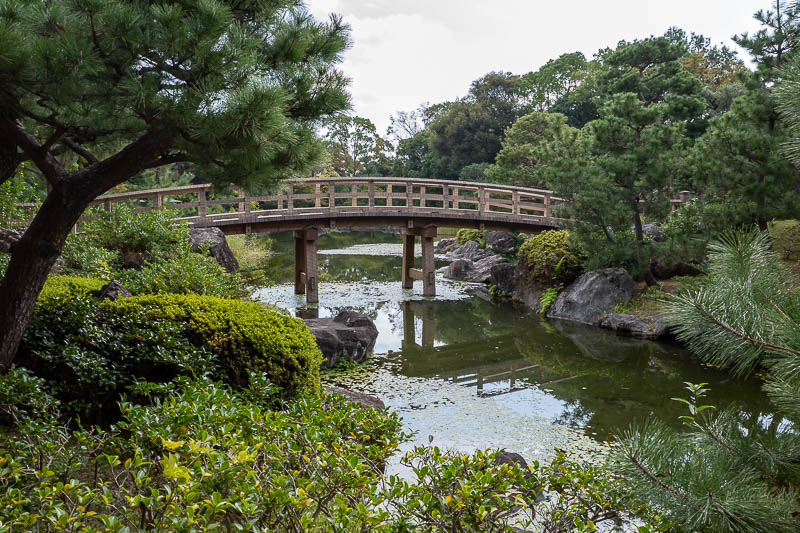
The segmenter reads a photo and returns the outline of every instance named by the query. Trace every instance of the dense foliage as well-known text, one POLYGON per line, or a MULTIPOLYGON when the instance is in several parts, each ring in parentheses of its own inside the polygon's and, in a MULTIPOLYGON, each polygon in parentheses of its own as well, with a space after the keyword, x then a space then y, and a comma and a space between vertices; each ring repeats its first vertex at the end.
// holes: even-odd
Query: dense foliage
POLYGON ((469 241, 476 241, 481 247, 485 247, 486 231, 471 229, 462 228, 457 231, 456 236, 456 243, 461 246, 469 241))
POLYGON ((228 273, 213 259, 207 255, 193 253, 187 224, 177 223, 172 215, 164 211, 152 211, 145 213, 136 213, 132 207, 121 205, 109 212, 105 211, 97 213, 93 219, 81 226, 82 233, 70 236, 58 264, 65 273, 108 279, 118 279, 132 294, 177 293, 190 293, 229 298, 245 297, 247 293, 243 279, 237 274, 228 273))
MULTIPOLYGON (((248 388, 236 390, 202 378, 166 384, 139 383, 133 391, 141 403, 122 401, 122 419, 107 429, 82 430, 65 426, 58 417, 58 402, 47 393, 42 381, 15 367, 0 379, 0 421, 13 424, 16 431, 0 434, 0 528, 39 531, 221 530, 238 531, 514 531, 513 527, 533 526, 539 531, 591 531, 623 521, 630 510, 644 515, 639 504, 618 480, 593 467, 584 467, 559 453, 551 463, 534 463, 528 471, 513 463, 498 463, 496 452, 480 451, 473 455, 457 455, 432 447, 418 447, 401 460, 412 472, 411 479, 381 475, 386 461, 409 436, 402 432, 397 415, 357 407, 336 395, 310 395, 287 402, 280 411, 272 410, 272 386, 264 376, 251 375, 248 388)), ((651 531, 658 517, 648 517, 639 531, 651 531)))
POLYGON ((680 530, 759 532, 797 531, 800 526, 798 491, 800 487, 800 437, 797 430, 800 414, 799 378, 800 374, 800 293, 772 250, 765 233, 728 233, 722 240, 711 245, 708 277, 701 289, 671 298, 668 314, 678 336, 703 360, 745 376, 762 367, 768 370, 768 378, 765 387, 777 411, 770 420, 749 420, 733 405, 718 411, 703 403, 708 392, 701 384, 688 384, 689 398, 680 400, 687 404, 689 412, 682 418, 690 431, 678 434, 657 420, 646 421, 619 435, 620 446, 616 448, 614 465, 618 472, 634 482, 637 490, 665 512, 680 530))
POLYGON ((90 297, 90 291, 99 289, 104 282, 70 277, 55 277, 46 284, 18 354, 19 362, 47 380, 62 403, 64 411, 87 421, 115 419, 118 397, 138 378, 157 382, 168 381, 178 376, 212 376, 237 386, 244 386, 250 371, 265 373, 283 397, 291 397, 302 391, 312 391, 318 388, 318 377, 321 355, 312 336, 301 321, 255 303, 192 295, 154 295, 99 302, 90 297))
POLYGON ((526 280, 529 284, 547 287, 560 287, 569 283, 575 278, 579 271, 580 266, 578 257, 570 247, 570 234, 566 231, 546 230, 530 237, 523 243, 519 250, 519 265, 526 270, 526 280))

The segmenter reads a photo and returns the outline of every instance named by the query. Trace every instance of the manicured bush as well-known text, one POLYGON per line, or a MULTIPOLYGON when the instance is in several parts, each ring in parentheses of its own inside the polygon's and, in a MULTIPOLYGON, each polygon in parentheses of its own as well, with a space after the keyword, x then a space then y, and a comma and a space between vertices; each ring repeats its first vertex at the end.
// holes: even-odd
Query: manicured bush
POLYGON ((469 241, 473 241, 478 242, 481 247, 485 247, 485 240, 487 232, 485 231, 470 229, 466 229, 462 228, 457 231, 456 237, 456 241, 458 245, 462 245, 469 241))
POLYGON ((580 266, 576 255, 569 247, 569 233, 564 230, 546 230, 527 239, 519 249, 519 264, 527 270, 527 280, 529 284, 541 284, 547 286, 557 286, 564 285, 572 281, 578 273, 580 266))
POLYGON ((39 296, 39 302, 47 301, 54 298, 67 299, 82 296, 86 296, 93 291, 96 291, 102 288, 106 282, 100 279, 67 275, 49 276, 39 296))
POLYGON ((61 401, 66 413, 89 423, 112 420, 118 416, 116 401, 135 380, 168 381, 179 375, 202 375, 217 370, 211 350, 193 341, 191 332, 186 324, 166 319, 157 319, 134 313, 112 313, 85 294, 102 286, 103 282, 63 276, 49 279, 38 302, 15 360, 47 381, 61 401))
POLYGON ((149 261, 139 270, 131 269, 122 271, 117 276, 122 284, 134 294, 154 294, 160 292, 182 294, 196 294, 228 298, 240 298, 249 294, 245 288, 243 278, 238 274, 227 272, 211 257, 193 253, 187 249, 177 250, 174 256, 168 259, 149 261))
POLYGON ((101 307, 113 313, 130 316, 142 316, 156 320, 170 320, 187 327, 196 343, 207 347, 214 353, 226 379, 236 386, 245 386, 249 372, 264 372, 275 385, 288 397, 304 390, 312 390, 319 387, 319 373, 322 357, 315 340, 302 320, 293 318, 277 310, 258 303, 195 295, 156 294, 102 302, 101 307))

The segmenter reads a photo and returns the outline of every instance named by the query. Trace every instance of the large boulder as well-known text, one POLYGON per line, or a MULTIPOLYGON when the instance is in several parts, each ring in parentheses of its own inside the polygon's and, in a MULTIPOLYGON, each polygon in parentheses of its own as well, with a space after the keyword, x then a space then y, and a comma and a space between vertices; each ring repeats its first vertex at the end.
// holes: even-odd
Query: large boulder
POLYGON ((503 231, 489 231, 486 235, 485 241, 487 247, 501 251, 510 251, 517 247, 517 241, 510 233, 503 231))
POLYGON ((449 255, 452 259, 468 259, 472 261, 477 261, 487 256, 486 250, 481 248, 479 244, 475 241, 468 241, 465 243, 457 247, 450 252, 449 255))
MULTIPOLYGON (((643 235, 650 238, 653 242, 660 242, 663 240, 663 236, 661 228, 657 224, 649 223, 642 225, 643 235)), ((635 227, 631 225, 630 229, 632 232, 635 231, 635 227)))
POLYGON ((192 242, 191 251, 197 253, 201 253, 202 249, 201 245, 205 244, 209 246, 209 253, 226 271, 231 272, 238 270, 239 265, 228 244, 224 234, 221 229, 213 227, 211 228, 195 228, 191 229, 189 236, 192 242))
POLYGON ((503 258, 497 255, 490 255, 475 261, 467 259, 457 259, 448 266, 444 273, 444 277, 460 281, 483 283, 487 283, 490 281, 492 268, 502 262, 503 258))
POLYGON ((490 274, 490 284, 497 286, 500 291, 510 295, 514 292, 515 284, 515 274, 517 267, 517 263, 500 263, 491 267, 490 274))
POLYGON ((600 317, 611 312, 617 304, 628 302, 632 297, 634 286, 634 280, 623 268, 608 268, 586 273, 582 275, 560 293, 548 312, 547 317, 570 320, 592 325, 597 325, 600 317))
POLYGON ((651 339, 655 339, 664 335, 667 331, 667 325, 661 316, 647 317, 643 317, 621 313, 610 313, 606 316, 602 316, 599 320, 599 326, 613 330, 620 334, 627 335, 638 338, 651 339))
POLYGON ((437 241, 434 249, 435 253, 442 253, 440 254, 446 253, 451 246, 456 244, 456 238, 444 238, 437 241))
POLYGON ((311 331, 325 359, 322 365, 323 368, 333 368, 340 359, 362 362, 366 359, 367 355, 373 351, 378 334, 377 328, 372 320, 368 316, 352 311, 343 311, 334 318, 308 319, 304 321, 311 331))

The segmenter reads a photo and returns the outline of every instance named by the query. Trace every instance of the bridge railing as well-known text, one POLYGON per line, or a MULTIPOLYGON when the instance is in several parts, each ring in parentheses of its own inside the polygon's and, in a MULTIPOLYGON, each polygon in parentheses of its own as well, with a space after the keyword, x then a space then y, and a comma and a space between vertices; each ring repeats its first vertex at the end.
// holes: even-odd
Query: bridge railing
MULTIPOLYGON (((271 195, 247 196, 240 192, 235 196, 223 196, 207 184, 103 195, 90 204, 111 210, 116 203, 132 202, 137 212, 156 210, 180 210, 180 219, 190 222, 209 222, 217 220, 244 219, 255 220, 279 216, 328 213, 333 214, 395 212, 473 214, 480 216, 502 215, 525 219, 553 218, 553 207, 562 202, 547 190, 469 182, 400 178, 310 178, 284 182, 282 190, 271 195)), ((84 220, 91 216, 88 212, 84 220)))

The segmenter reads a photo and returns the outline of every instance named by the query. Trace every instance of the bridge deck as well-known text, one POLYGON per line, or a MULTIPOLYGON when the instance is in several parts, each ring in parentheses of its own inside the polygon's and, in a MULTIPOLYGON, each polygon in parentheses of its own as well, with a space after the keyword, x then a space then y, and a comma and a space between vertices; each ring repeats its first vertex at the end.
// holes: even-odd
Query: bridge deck
POLYGON ((559 220, 553 216, 552 207, 561 203, 546 190, 468 182, 402 178, 312 178, 285 182, 280 192, 261 196, 229 195, 215 191, 212 185, 197 185, 105 195, 96 199, 92 205, 103 205, 107 211, 116 203, 133 201, 139 212, 154 210, 178 210, 181 219, 195 227, 217 226, 228 234, 296 230, 311 226, 334 227, 390 226, 399 227, 443 226, 535 232, 557 226, 559 220))

